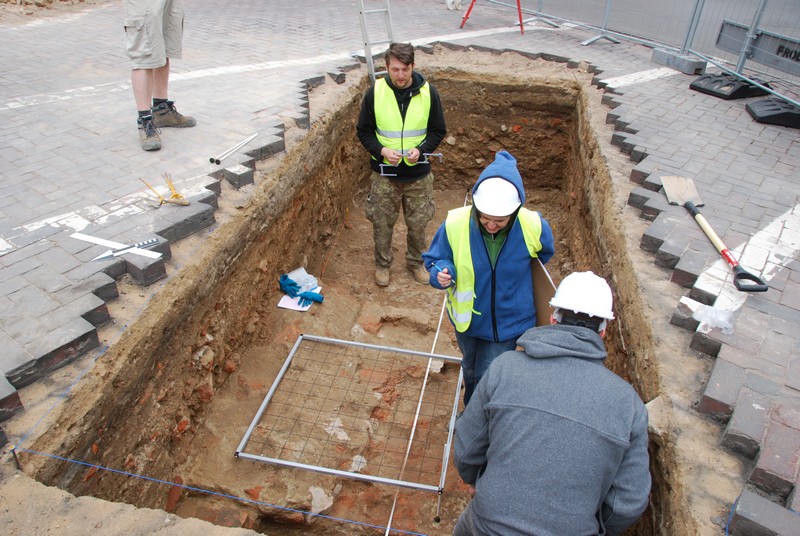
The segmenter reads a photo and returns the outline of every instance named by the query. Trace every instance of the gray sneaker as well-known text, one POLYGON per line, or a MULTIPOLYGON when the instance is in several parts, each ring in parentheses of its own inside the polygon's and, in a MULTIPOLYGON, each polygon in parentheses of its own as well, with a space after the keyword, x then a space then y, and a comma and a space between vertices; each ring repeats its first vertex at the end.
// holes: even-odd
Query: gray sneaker
POLYGON ((155 126, 160 128, 169 127, 183 128, 196 126, 196 121, 194 117, 184 115, 178 112, 173 101, 169 100, 150 109, 154 118, 155 126))
POLYGON ((137 121, 142 149, 146 151, 153 151, 161 149, 161 142, 158 128, 156 127, 152 116, 147 116, 143 117, 139 117, 137 121))

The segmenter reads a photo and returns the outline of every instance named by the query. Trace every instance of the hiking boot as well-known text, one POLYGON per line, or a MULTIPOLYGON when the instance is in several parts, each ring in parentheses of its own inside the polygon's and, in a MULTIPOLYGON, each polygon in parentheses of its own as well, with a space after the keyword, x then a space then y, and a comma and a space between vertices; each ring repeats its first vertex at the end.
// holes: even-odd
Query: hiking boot
POLYGON ((388 287, 390 280, 390 271, 388 267, 377 266, 375 273, 375 282, 378 286, 383 287, 388 287))
POLYGON ((146 151, 153 151, 161 149, 161 142, 158 128, 156 127, 152 116, 146 116, 142 117, 139 117, 137 121, 142 149, 146 151))
POLYGON ((182 128, 196 126, 196 121, 194 117, 183 115, 177 111, 173 101, 169 100, 151 108, 155 124, 158 128, 171 127, 182 128))
POLYGON ((408 265, 407 268, 411 272, 413 276, 416 281, 422 284, 429 284, 430 280, 428 271, 424 267, 422 264, 417 264, 413 265, 408 265))

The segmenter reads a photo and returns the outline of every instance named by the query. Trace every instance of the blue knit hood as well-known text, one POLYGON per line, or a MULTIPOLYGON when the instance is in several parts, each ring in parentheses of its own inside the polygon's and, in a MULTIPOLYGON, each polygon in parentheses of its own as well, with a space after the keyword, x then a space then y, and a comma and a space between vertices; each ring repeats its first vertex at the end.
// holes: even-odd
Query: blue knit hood
POLYGON ((525 201, 525 195, 522 178, 517 168, 517 161, 511 154, 506 151, 500 151, 496 153, 494 162, 488 165, 480 175, 472 189, 471 193, 474 195, 479 185, 488 178, 497 177, 503 178, 514 185, 518 192, 521 204, 524 205, 525 201))

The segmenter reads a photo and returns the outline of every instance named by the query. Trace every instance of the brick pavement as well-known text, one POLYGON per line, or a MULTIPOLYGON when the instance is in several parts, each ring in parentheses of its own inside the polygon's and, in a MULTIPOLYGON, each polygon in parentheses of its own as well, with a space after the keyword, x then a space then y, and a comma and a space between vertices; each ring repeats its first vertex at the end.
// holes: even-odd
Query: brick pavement
MULTIPOLYGON (((311 9, 270 9, 258 0, 223 2, 197 0, 188 5, 183 59, 173 62, 171 94, 182 112, 198 117, 197 128, 164 131, 161 152, 141 152, 134 123, 135 114, 121 38, 122 7, 120 1, 103 2, 69 14, 24 24, 0 24, 0 58, 13 67, 0 73, 0 165, 2 169, 0 224, 0 341, 7 350, 0 359, 0 420, 23 410, 17 390, 98 345, 96 328, 110 319, 106 303, 117 296, 115 281, 126 273, 145 286, 166 277, 171 243, 213 224, 217 196, 251 182, 254 160, 282 151, 285 125, 308 126, 308 85, 322 82, 326 73, 341 80, 362 45, 355 8, 317 0, 311 9), (103 249, 69 237, 75 231, 124 242, 157 236, 163 259, 150 262, 128 256, 104 263, 88 262, 103 249), (140 176, 157 185, 166 171, 193 203, 188 207, 153 208, 151 194, 139 180, 140 176), (207 160, 256 131, 254 143, 217 167, 207 160)), ((611 141, 636 164, 630 179, 638 184, 627 202, 651 222, 640 243, 688 294, 676 307, 671 322, 692 332, 691 347, 716 359, 696 410, 725 424, 720 444, 750 460, 745 477, 749 486, 771 496, 771 501, 744 488, 732 520, 732 533, 787 534, 785 527, 796 527, 800 441, 800 266, 796 250, 800 233, 796 179, 800 165, 799 131, 753 122, 741 101, 726 101, 688 90, 692 76, 660 71, 644 47, 630 44, 579 46, 589 33, 571 29, 517 32, 495 31, 514 22, 514 11, 479 4, 464 30, 458 30, 461 14, 425 0, 410 0, 392 4, 395 39, 420 43, 435 41, 536 54, 558 61, 587 61, 594 66, 616 131, 611 141), (684 208, 666 204, 659 179, 668 173, 693 177, 706 204, 702 212, 747 268, 764 276, 771 288, 766 294, 745 296, 731 291, 729 270, 684 208), (651 73, 647 81, 625 78, 636 73, 651 73), (722 312, 722 318, 702 316, 709 311, 722 312)))

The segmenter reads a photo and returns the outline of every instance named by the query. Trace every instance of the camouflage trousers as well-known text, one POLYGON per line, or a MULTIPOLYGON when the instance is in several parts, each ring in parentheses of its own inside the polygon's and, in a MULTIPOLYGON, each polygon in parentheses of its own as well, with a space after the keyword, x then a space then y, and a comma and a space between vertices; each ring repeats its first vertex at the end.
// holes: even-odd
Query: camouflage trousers
POLYGON ((414 266, 422 263, 421 253, 427 249, 426 227, 433 217, 435 209, 433 195, 433 172, 420 179, 409 183, 396 182, 374 171, 371 176, 371 188, 366 204, 366 216, 373 226, 376 266, 389 267, 393 262, 392 241, 394 227, 402 206, 407 232, 407 249, 405 257, 407 265, 414 266))

